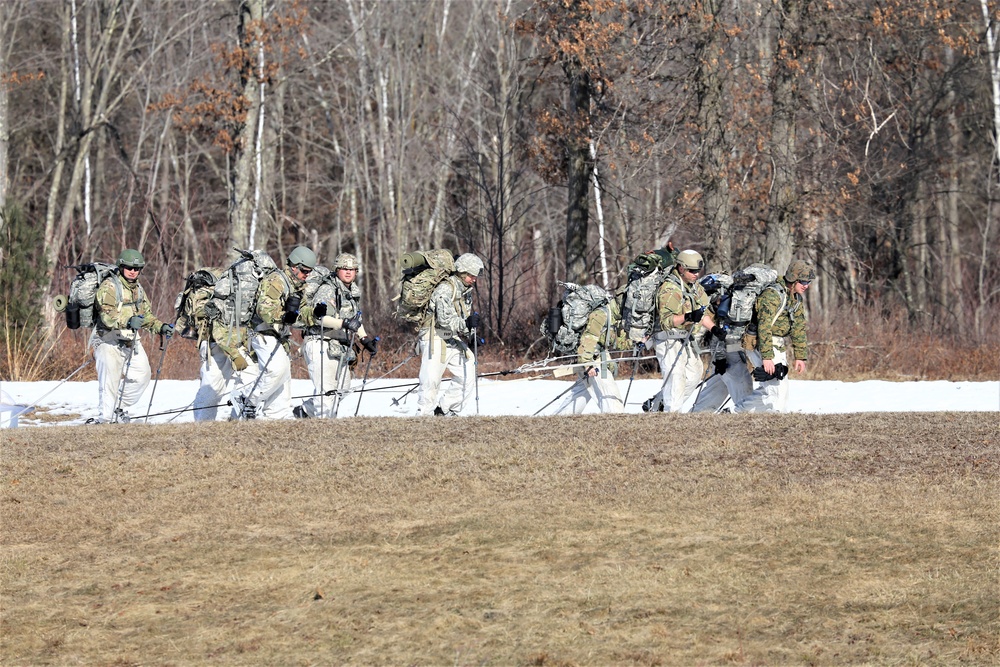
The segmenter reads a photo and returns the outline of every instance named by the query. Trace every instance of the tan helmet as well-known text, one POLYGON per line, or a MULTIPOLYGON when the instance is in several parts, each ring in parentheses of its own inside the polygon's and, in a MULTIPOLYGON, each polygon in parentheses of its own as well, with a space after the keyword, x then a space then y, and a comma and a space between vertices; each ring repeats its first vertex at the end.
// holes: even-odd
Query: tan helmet
POLYGON ((800 282, 813 282, 816 278, 816 274, 814 266, 809 261, 798 259, 792 261, 785 273, 785 279, 787 283, 800 282))
POLYGON ((455 271, 458 273, 464 273, 478 277, 484 268, 484 263, 477 255, 470 253, 466 253, 459 256, 455 261, 455 271))
POLYGON ((335 270, 342 269, 351 269, 358 270, 360 266, 358 259, 355 255, 348 253, 341 253, 335 258, 334 268, 335 270))
POLYGON ((688 249, 680 252, 677 256, 676 261, 678 265, 695 272, 701 271, 704 267, 704 261, 702 256, 698 252, 688 249))

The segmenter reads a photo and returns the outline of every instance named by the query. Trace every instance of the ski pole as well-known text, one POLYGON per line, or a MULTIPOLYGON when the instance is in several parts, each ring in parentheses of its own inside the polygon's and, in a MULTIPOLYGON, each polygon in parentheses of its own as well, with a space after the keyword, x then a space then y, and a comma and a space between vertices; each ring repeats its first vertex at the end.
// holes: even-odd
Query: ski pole
MULTIPOLYGON (((368 360, 366 364, 361 387, 359 391, 358 400, 355 411, 354 416, 357 416, 360 408, 360 402, 364 392, 372 360, 374 355, 369 352, 368 360)), ((380 339, 377 335, 374 340, 377 343, 380 339)))
POLYGON ((170 341, 171 337, 166 337, 161 334, 160 337, 160 350, 161 352, 159 362, 157 368, 149 403, 147 407, 147 412, 143 422, 148 424, 151 408, 160 377, 162 366, 164 362, 166 351, 170 341))
MULTIPOLYGON (((241 406, 240 417, 241 421, 246 418, 247 406, 245 402, 251 397, 261 381, 269 365, 273 359, 282 343, 278 337, 275 337, 275 345, 271 353, 259 372, 254 382, 249 391, 245 395, 240 397, 244 400, 241 406)), ((256 334, 260 336, 265 334, 256 334)))
MULTIPOLYGON (((633 360, 629 381, 623 404, 623 406, 627 405, 627 400, 633 383, 638 362, 637 360, 633 360)), ((643 343, 636 343, 636 344, 633 350, 633 355, 637 356, 644 348, 643 343)))
POLYGON ((471 332, 473 340, 474 368, 474 377, 475 393, 476 411, 477 417, 479 414, 479 387, 478 364, 478 341, 477 328, 472 328, 471 332))
POLYGON ((123 368, 116 405, 112 417, 112 423, 118 423, 119 413, 123 399, 124 390, 132 359, 134 355, 135 347, 138 337, 138 332, 134 331, 134 337, 129 348, 129 353, 123 368))
POLYGON ((51 394, 68 381, 94 360, 90 358, 54 387, 30 404, 26 406, 20 411, 11 416, 11 420, 15 419, 20 416, 28 412, 34 408, 45 398, 51 394))
POLYGON ((356 335, 356 329, 350 332, 347 344, 341 356, 336 379, 336 391, 334 394, 334 399, 331 417, 336 419, 339 408, 340 402, 343 391, 343 384, 344 380, 347 375, 347 369, 349 365, 349 355, 353 353, 353 346, 356 335))
POLYGON ((550 401, 543 406, 531 416, 537 416, 544 410, 548 407, 566 394, 573 389, 576 385, 578 381, 576 381, 570 385, 570 387, 563 391, 550 401))

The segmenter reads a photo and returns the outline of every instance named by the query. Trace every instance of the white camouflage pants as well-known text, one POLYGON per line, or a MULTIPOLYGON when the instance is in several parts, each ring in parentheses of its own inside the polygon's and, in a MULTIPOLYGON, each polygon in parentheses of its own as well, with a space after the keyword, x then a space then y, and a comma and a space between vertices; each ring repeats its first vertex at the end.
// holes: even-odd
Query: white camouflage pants
POLYGON ((664 412, 680 412, 686 401, 693 393, 704 373, 704 367, 700 357, 695 351, 694 347, 683 340, 668 339, 657 341, 654 347, 663 379, 660 395, 664 412))
POLYGON ((346 347, 337 342, 325 340, 318 336, 309 336, 304 339, 301 349, 316 395, 303 400, 302 407, 310 417, 336 417, 334 409, 337 403, 335 395, 323 395, 331 390, 349 388, 352 379, 349 363, 345 366, 339 387, 337 381, 341 366, 341 356, 346 347))
MULTIPOLYGON (((753 391, 742 401, 737 406, 739 412, 780 412, 785 411, 788 395, 788 378, 781 380, 774 379, 763 382, 753 381, 753 391)), ((774 356, 772 361, 776 364, 787 364, 787 359, 784 340, 780 338, 773 338, 773 345, 774 356)), ((762 363, 762 357, 756 349, 746 353, 748 357, 755 367, 760 367, 762 363)))
POLYGON ((714 374, 703 385, 690 412, 713 412, 719 410, 726 402, 727 398, 732 397, 732 412, 740 412, 742 403, 753 389, 753 382, 745 363, 741 359, 738 351, 727 352, 727 371, 722 375, 714 374))
POLYGON ((129 408, 139 402, 151 379, 151 371, 148 359, 140 340, 136 339, 133 346, 128 340, 118 344, 107 340, 118 340, 113 331, 100 338, 95 332, 91 339, 98 378, 100 421, 111 422, 114 416, 114 410, 118 407, 119 391, 121 387, 121 398, 120 407, 127 413, 129 408), (122 389, 122 373, 128 365, 122 389))
MULTIPOLYGON (((216 344, 203 341, 198 345, 201 359, 200 372, 200 385, 193 404, 195 408, 193 415, 195 421, 213 421, 218 419, 219 406, 231 392, 230 383, 252 385, 259 371, 256 363, 250 363, 242 373, 237 373, 233 367, 230 359, 216 344)), ((229 410, 229 418, 237 416, 235 406, 229 410)), ((240 352, 249 359, 244 349, 240 347, 240 352)))
POLYGON ((263 334, 254 334, 251 338, 251 347, 257 358, 259 380, 239 377, 239 382, 234 383, 233 396, 234 405, 244 401, 254 407, 257 419, 288 419, 293 417, 291 403, 291 365, 289 355, 277 337, 263 334))
POLYGON ((585 374, 576 380, 569 393, 557 410, 552 414, 563 414, 571 408, 572 414, 582 414, 591 399, 596 399, 598 407, 601 413, 624 413, 624 407, 617 382, 611 374, 603 379, 599 373, 596 377, 591 377, 585 374))
POLYGON ((417 415, 433 415, 435 407, 439 406, 446 415, 457 415, 475 391, 475 371, 474 356, 470 348, 463 342, 453 339, 447 342, 437 335, 433 336, 432 346, 428 332, 424 332, 419 341, 419 349, 421 356, 421 366, 419 376, 417 415), (445 393, 439 398, 440 385, 446 370, 452 374, 453 379, 445 393))

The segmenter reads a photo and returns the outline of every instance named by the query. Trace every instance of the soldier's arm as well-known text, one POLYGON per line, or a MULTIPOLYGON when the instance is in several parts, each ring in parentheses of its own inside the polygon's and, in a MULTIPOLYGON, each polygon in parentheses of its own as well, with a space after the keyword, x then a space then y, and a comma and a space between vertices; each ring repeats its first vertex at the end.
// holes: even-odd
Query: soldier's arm
POLYGON ((122 313, 119 307, 116 290, 112 279, 107 279, 100 284, 95 295, 95 301, 100 319, 104 327, 111 330, 127 328, 127 319, 123 322, 121 319, 122 313))
POLYGON ((684 300, 680 289, 670 281, 664 281, 657 293, 658 316, 664 330, 683 326, 684 300))
POLYGON ((806 328, 807 320, 802 305, 800 305, 797 313, 793 316, 790 337, 794 355, 796 362, 806 362, 808 357, 808 349, 806 328))
POLYGON ((603 308, 590 312, 585 328, 581 333, 577 351, 579 364, 588 364, 596 360, 600 352, 601 343, 607 322, 607 316, 603 308))
POLYGON ((761 355, 762 359, 768 360, 773 359, 774 355, 772 339, 773 335, 773 322, 778 311, 781 306, 781 297, 772 289, 765 289, 758 297, 755 304, 755 310, 757 318, 757 348, 761 355))
POLYGON ((437 328, 444 330, 451 337, 462 335, 468 335, 469 331, 464 318, 455 310, 454 301, 456 288, 449 278, 437 286, 432 294, 429 308, 433 312, 437 328))
POLYGON ((140 306, 140 313, 143 317, 143 328, 155 334, 159 333, 164 323, 155 317, 152 312, 150 302, 143 289, 144 297, 140 306))

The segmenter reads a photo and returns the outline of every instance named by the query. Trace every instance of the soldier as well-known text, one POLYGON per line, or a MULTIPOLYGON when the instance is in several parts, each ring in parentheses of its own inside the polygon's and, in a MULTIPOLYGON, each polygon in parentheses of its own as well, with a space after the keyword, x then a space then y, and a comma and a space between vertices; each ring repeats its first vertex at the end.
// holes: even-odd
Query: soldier
POLYGON ((704 367, 693 340, 693 329, 697 324, 712 330, 716 324, 707 310, 709 299, 704 289, 697 281, 698 275, 704 266, 703 258, 698 252, 689 249, 678 253, 675 267, 659 287, 657 294, 658 316, 661 330, 652 337, 663 380, 661 391, 642 405, 645 411, 679 412, 704 375, 704 367))
POLYGON ((126 423, 131 420, 127 409, 139 401, 151 379, 151 371, 148 359, 138 335, 140 328, 171 338, 174 326, 162 322, 153 316, 148 299, 137 280, 145 264, 142 254, 133 248, 122 251, 117 261, 118 271, 104 280, 97 289, 95 300, 99 314, 90 341, 94 354, 98 379, 100 417, 94 421, 101 423, 126 423))
MULTIPOLYGON (((193 417, 195 421, 213 421, 217 419, 218 407, 233 385, 251 386, 259 373, 256 361, 249 350, 250 346, 246 327, 238 326, 231 328, 217 318, 198 320, 198 343, 201 360, 200 371, 200 385, 195 397, 193 417)), ((230 419, 238 418, 235 404, 229 415, 230 419)))
POLYGON ((259 377, 248 386, 245 382, 237 383, 233 394, 237 412, 245 418, 284 419, 293 417, 291 402, 291 364, 289 352, 289 328, 297 319, 306 280, 316 264, 316 254, 310 249, 301 245, 295 247, 288 255, 286 268, 273 272, 263 278, 258 288, 256 309, 251 319, 251 348, 257 359, 259 377))
POLYGON ((419 335, 418 344, 421 355, 417 415, 457 415, 475 389, 475 361, 473 351, 461 337, 469 338, 480 325, 480 315, 472 311, 472 291, 484 267, 483 261, 475 254, 467 253, 456 258, 454 273, 439 284, 433 291, 419 335), (439 398, 439 387, 446 369, 453 375, 452 386, 439 398))
POLYGON ((816 275, 813 265, 803 260, 794 260, 778 283, 779 287, 763 290, 756 300, 755 312, 756 334, 752 325, 742 340, 748 367, 752 373, 754 390, 736 406, 739 412, 763 412, 784 411, 787 401, 787 383, 782 381, 788 371, 785 338, 790 338, 795 359, 794 370, 799 373, 805 372, 808 353, 806 329, 806 320, 803 296, 816 275))
POLYGON ((335 259, 334 272, 325 278, 307 304, 301 309, 300 316, 304 337, 302 353, 317 395, 308 398, 293 410, 296 417, 336 417, 337 400, 324 397, 328 390, 341 390, 351 383, 350 363, 354 360, 353 341, 358 339, 373 358, 376 352, 376 341, 368 336, 362 323, 360 303, 361 291, 356 281, 359 265, 357 256, 342 252, 335 259))
POLYGON ((570 393, 554 414, 561 414, 571 408, 573 414, 581 414, 592 397, 596 399, 601 413, 624 413, 624 406, 615 377, 616 364, 610 361, 608 353, 609 349, 631 349, 631 345, 624 333, 620 331, 621 323, 620 307, 616 299, 611 299, 607 304, 590 312, 584 329, 581 333, 577 351, 578 361, 584 368, 578 372, 579 377, 571 389, 570 393))

